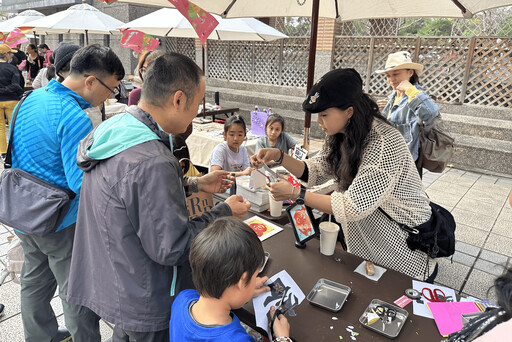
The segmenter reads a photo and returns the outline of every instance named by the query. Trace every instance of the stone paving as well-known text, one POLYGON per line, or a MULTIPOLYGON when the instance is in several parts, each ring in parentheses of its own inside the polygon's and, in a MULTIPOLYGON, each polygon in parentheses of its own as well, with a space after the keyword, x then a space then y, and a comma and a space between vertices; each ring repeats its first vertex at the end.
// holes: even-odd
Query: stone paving
MULTIPOLYGON (((456 251, 452 258, 439 259, 440 271, 437 279, 438 283, 455 289, 459 295, 467 295, 494 300, 495 296, 491 288, 494 278, 502 273, 504 267, 512 267, 512 209, 508 203, 508 196, 512 187, 512 177, 500 177, 453 169, 448 169, 441 174, 425 172, 423 182, 431 199, 451 211, 457 223, 456 238, 456 251)), ((9 280, 0 287, 0 302, 5 305, 4 313, 0 318, 0 342, 14 342, 23 341, 23 330, 21 321, 19 285, 9 280)), ((3 263, 8 244, 6 239, 12 232, 7 227, 0 225, 0 259, 3 263)), ((64 325, 60 300, 56 296, 52 303, 60 325, 64 325)), ((103 342, 112 336, 112 325, 102 321, 101 326, 103 342)))

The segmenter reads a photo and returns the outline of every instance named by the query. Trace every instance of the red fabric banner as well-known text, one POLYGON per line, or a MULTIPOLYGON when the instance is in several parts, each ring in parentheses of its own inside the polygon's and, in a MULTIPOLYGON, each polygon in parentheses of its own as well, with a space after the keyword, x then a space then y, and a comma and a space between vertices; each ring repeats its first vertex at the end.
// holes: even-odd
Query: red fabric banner
POLYGON ((218 21, 209 13, 205 11, 201 8, 187 0, 167 0, 172 4, 173 4, 192 25, 198 36, 204 48, 207 38, 213 31, 218 24, 218 21))

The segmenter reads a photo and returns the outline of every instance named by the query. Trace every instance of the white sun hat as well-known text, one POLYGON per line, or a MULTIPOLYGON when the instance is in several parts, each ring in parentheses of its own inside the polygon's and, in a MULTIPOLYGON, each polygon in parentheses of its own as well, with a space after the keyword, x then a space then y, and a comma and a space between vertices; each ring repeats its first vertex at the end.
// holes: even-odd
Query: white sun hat
POLYGON ((385 73, 392 70, 409 69, 414 69, 418 75, 421 73, 424 67, 420 64, 412 62, 411 54, 407 51, 398 51, 400 52, 393 53, 388 56, 385 66, 385 69, 381 70, 374 71, 379 74, 385 73))

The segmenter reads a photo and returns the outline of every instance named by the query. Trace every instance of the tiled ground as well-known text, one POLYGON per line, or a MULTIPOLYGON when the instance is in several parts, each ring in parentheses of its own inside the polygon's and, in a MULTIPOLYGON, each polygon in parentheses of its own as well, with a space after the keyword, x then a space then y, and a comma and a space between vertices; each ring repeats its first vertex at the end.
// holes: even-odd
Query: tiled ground
MULTIPOLYGON (((508 203, 508 196, 512 187, 512 178, 491 176, 449 168, 442 174, 425 173, 423 179, 424 184, 431 199, 450 210, 457 221, 456 240, 456 252, 453 257, 439 260, 440 272, 437 278, 438 283, 455 289, 460 295, 468 295, 495 300, 495 294, 491 288, 494 278, 502 272, 505 266, 512 266, 512 209, 508 203)), ((0 287, 0 302, 6 306, 4 313, 0 318, 0 341, 18 342, 23 340, 20 307, 19 285, 9 281, 0 287)), ((8 229, 0 225, 0 261, 6 256, 8 229)), ((55 298, 52 302, 60 323, 63 324, 62 308, 59 299, 55 298)), ((101 322, 103 341, 111 336, 112 330, 105 322, 101 322)))

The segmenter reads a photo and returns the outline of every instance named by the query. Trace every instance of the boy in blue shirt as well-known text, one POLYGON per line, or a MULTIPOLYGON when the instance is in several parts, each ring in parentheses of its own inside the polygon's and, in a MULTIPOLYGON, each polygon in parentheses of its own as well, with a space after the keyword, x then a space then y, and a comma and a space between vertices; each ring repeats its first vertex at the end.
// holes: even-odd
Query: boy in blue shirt
MULTIPOLYGON (((253 297, 270 290, 267 286, 262 286, 268 277, 258 278, 258 273, 264 261, 264 253, 262 245, 256 234, 250 227, 240 220, 232 217, 224 217, 216 220, 208 227, 199 233, 192 244, 189 257, 194 284, 198 290, 185 290, 180 293, 172 305, 170 325, 170 341, 249 341, 254 342, 254 338, 245 331, 236 315, 231 310, 240 308, 253 297)), ((289 325, 287 319, 281 315, 275 319, 273 328, 275 341, 289 341, 289 325)))

